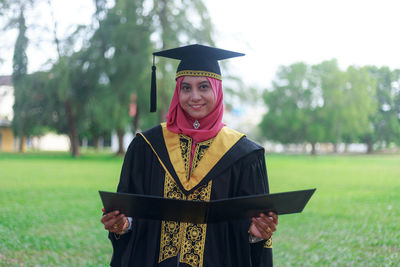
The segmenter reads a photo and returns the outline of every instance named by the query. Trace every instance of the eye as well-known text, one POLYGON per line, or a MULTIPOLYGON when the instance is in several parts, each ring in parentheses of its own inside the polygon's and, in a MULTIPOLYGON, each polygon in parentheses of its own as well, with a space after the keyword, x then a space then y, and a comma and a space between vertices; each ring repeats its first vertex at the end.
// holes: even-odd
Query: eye
POLYGON ((209 84, 203 83, 205 84, 201 84, 200 87, 201 90, 208 90, 210 88, 209 84))
POLYGON ((186 85, 182 85, 181 87, 181 91, 187 92, 190 91, 191 87, 190 89, 190 86, 186 85))

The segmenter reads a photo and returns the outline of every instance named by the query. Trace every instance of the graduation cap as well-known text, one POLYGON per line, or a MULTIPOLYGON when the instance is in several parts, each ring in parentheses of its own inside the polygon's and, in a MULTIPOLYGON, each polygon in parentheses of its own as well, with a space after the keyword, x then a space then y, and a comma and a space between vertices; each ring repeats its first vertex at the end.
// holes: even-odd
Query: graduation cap
POLYGON ((150 111, 155 113, 156 109, 156 69, 154 61, 156 56, 158 56, 180 60, 180 63, 177 68, 176 79, 182 76, 198 76, 209 77, 222 80, 220 68, 218 62, 220 60, 241 56, 245 54, 202 45, 196 44, 157 52, 153 52, 153 61, 151 83, 151 104, 150 111))

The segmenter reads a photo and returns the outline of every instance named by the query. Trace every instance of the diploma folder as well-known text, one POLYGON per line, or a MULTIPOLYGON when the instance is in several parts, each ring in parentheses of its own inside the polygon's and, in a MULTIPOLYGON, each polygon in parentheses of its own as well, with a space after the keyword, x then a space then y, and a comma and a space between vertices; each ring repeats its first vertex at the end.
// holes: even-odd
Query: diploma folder
POLYGON ((310 189, 296 191, 277 193, 262 195, 255 195, 216 200, 212 200, 208 202, 202 201, 198 201, 171 199, 155 196, 99 191, 102 202, 106 213, 117 210, 129 217, 147 219, 173 221, 197 223, 212 223, 232 220, 245 219, 256 217, 262 212, 266 212, 273 211, 279 215, 303 212, 302 211, 316 189, 310 189))

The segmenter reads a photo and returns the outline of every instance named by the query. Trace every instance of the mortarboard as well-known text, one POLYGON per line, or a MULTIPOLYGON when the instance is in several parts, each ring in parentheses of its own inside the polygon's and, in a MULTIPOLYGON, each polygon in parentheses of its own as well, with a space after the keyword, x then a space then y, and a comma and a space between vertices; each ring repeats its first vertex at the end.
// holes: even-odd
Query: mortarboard
POLYGON ((151 83, 151 105, 150 112, 156 112, 156 69, 154 61, 155 56, 159 56, 174 59, 181 60, 177 68, 176 79, 182 76, 204 76, 222 80, 220 68, 218 62, 220 60, 242 56, 245 54, 197 44, 156 52, 153 53, 153 61, 151 83))

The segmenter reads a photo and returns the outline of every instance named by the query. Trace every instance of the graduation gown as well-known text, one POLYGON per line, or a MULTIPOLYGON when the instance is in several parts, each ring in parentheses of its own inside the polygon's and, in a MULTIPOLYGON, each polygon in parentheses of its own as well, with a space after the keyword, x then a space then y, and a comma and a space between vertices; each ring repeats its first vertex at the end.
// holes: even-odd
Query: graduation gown
MULTIPOLYGON (((125 156, 117 192, 152 195, 172 198, 205 201, 259 194, 269 193, 264 153, 264 149, 241 134, 226 127, 222 128, 216 137, 196 145, 192 163, 190 165, 190 152, 192 140, 188 137, 170 132, 163 123, 136 136, 130 145, 125 156)), ((131 231, 119 236, 112 233, 108 234, 114 249, 110 266, 176 266, 179 260, 179 266, 216 266, 272 266, 272 251, 271 240, 250 243, 248 231, 252 220, 240 220, 206 224, 196 224, 140 219, 133 218, 131 231)))

